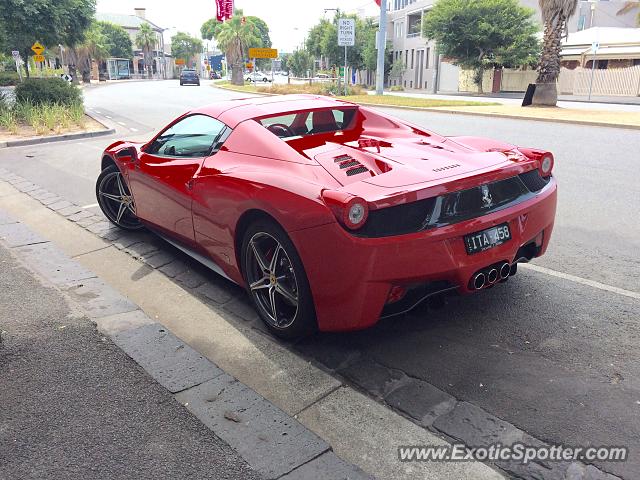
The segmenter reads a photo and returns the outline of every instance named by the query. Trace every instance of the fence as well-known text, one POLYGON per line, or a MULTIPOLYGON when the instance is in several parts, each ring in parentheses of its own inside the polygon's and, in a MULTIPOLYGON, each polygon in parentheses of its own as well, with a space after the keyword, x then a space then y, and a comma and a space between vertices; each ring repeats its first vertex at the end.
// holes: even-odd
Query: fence
POLYGON ((588 95, 590 88, 593 73, 592 95, 611 96, 640 96, 640 64, 632 67, 609 69, 596 69, 592 71, 591 69, 579 67, 573 70, 562 68, 559 80, 559 91, 561 94, 588 95))
MULTIPOLYGON (((593 74, 592 96, 640 96, 640 64, 632 67, 605 69, 594 69, 593 74)), ((592 69, 579 67, 571 70, 562 67, 558 82, 558 94, 584 96, 589 95, 592 73, 592 69)), ((533 70, 517 70, 503 69, 500 85, 500 91, 509 92, 525 92, 529 83, 535 83, 537 73, 533 70)), ((477 92, 478 88, 473 81, 473 72, 461 70, 459 78, 459 91, 477 92)), ((486 71, 484 75, 483 86, 485 92, 490 92, 494 75, 494 71, 486 71)))

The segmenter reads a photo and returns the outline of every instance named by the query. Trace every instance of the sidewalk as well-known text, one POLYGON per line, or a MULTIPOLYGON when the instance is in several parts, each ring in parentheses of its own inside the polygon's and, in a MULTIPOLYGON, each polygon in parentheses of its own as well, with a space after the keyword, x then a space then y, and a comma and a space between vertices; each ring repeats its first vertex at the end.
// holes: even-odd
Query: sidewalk
POLYGON ((303 480, 307 479, 364 480, 371 477, 337 457, 326 442, 289 415, 207 359, 96 276, 43 237, 0 209, 0 457, 0 478, 25 479, 56 478, 101 479, 136 478, 259 479, 303 480))
POLYGON ((171 394, 159 385, 107 338, 98 332, 87 317, 79 313, 58 290, 45 286, 14 259, 5 247, 0 246, 0 326, 2 333, 0 348, 0 477, 16 479, 36 478, 95 479, 140 478, 261 479, 243 459, 172 398, 171 394))

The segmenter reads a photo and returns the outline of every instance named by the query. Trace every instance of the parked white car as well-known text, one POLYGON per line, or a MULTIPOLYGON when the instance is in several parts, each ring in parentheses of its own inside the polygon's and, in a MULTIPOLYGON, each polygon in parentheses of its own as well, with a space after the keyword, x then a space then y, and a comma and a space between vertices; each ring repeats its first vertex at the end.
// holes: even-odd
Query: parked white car
POLYGON ((269 75, 263 72, 259 71, 255 71, 255 72, 250 73, 246 76, 245 80, 248 82, 265 82, 263 83, 271 82, 271 75, 269 75))

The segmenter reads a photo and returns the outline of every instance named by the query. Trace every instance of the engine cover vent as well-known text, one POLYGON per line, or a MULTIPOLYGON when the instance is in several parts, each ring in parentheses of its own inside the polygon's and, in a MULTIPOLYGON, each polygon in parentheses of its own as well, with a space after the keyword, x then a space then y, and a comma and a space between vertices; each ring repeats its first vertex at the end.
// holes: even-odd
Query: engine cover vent
POLYGON ((359 166, 359 167, 352 168, 346 171, 347 176, 351 176, 363 173, 368 172, 368 170, 367 168, 363 166, 359 166))
POLYGON ((340 163, 339 165, 340 169, 343 169, 355 166, 361 166, 361 165, 357 160, 353 159, 349 160, 347 160, 340 163))
POLYGON ((344 154, 336 157, 334 157, 334 162, 337 163, 343 162, 347 160, 355 160, 350 155, 344 154))

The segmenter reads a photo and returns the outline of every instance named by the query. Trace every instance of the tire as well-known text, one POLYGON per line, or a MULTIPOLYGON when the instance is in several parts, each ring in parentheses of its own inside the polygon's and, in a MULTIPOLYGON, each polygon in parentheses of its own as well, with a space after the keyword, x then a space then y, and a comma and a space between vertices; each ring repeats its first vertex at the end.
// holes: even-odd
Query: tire
POLYGON ((285 231, 273 221, 265 219, 252 223, 244 235, 240 254, 242 273, 246 283, 248 292, 261 318, 271 333, 281 338, 292 339, 303 337, 313 333, 318 329, 313 299, 301 258, 285 231), (256 252, 260 255, 265 270, 257 259, 256 252), (277 254, 275 268, 271 270, 276 252, 277 254))
POLYGON ((142 229, 143 227, 135 214, 135 206, 133 198, 125 181, 124 180, 120 171, 116 165, 112 164, 102 171, 98 177, 96 184, 96 195, 99 206, 103 213, 111 223, 124 230, 133 231, 142 229), (117 197, 126 198, 125 202, 118 201, 117 197))
POLYGON ((182 81, 180 81, 180 86, 183 86, 184 85, 182 81))

